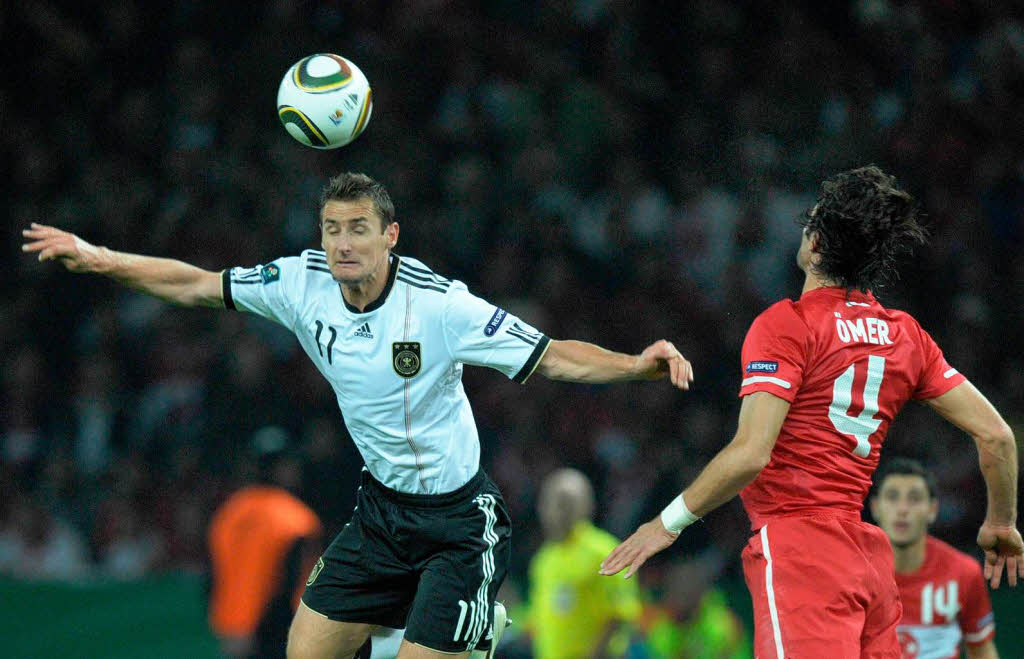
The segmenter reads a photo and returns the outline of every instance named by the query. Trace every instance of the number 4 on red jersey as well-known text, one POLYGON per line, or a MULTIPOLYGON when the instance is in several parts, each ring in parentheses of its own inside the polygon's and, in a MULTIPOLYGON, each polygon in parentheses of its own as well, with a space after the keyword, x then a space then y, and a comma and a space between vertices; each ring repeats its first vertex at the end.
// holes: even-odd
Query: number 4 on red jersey
POLYGON ((907 400, 935 398, 966 380, 946 362, 939 347, 908 313, 883 308, 872 295, 835 288, 820 288, 807 292, 798 301, 784 300, 767 309, 751 324, 742 351, 742 379, 740 397, 763 390, 792 403, 783 425, 770 464, 741 495, 756 529, 765 516, 817 508, 859 513, 879 457, 879 449, 892 420, 907 400))

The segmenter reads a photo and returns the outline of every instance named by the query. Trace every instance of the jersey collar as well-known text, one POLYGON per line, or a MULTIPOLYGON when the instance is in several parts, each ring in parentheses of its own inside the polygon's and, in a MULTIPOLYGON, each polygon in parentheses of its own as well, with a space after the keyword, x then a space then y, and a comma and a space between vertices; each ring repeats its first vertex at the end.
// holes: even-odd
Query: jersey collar
POLYGON ((844 287, 829 286, 816 288, 801 295, 801 298, 817 295, 825 295, 842 298, 848 301, 856 302, 873 303, 877 301, 870 290, 866 293, 856 289, 848 290, 844 287))
POLYGON ((393 287, 397 275, 400 258, 393 254, 389 256, 389 271, 387 283, 379 296, 369 304, 361 311, 346 300, 342 292, 339 283, 339 291, 343 302, 348 311, 355 314, 364 314, 375 310, 381 307, 385 303, 388 296, 393 287))

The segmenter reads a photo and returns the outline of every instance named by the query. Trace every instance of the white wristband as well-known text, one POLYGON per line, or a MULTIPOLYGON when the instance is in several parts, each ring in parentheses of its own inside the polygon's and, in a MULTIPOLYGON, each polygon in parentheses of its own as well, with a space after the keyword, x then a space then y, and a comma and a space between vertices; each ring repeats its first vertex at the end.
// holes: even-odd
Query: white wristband
POLYGON ((695 522, 700 519, 691 512, 687 507, 683 499, 682 494, 679 494, 669 505, 665 507, 660 516, 663 524, 667 530, 673 533, 678 533, 695 522))

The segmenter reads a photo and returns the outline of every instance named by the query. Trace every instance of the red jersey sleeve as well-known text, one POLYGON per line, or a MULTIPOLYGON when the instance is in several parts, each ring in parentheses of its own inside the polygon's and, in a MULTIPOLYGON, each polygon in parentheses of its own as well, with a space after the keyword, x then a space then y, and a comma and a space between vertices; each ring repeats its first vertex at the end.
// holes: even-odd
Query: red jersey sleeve
POLYGON ((941 396, 967 379, 961 374, 946 361, 942 351, 929 334, 922 328, 918 327, 921 353, 923 358, 922 368, 917 387, 913 396, 914 400, 925 400, 941 396))
POLYGON ((765 391, 792 403, 802 383, 809 337, 807 326, 796 312, 791 301, 785 300, 772 306, 755 319, 747 333, 742 350, 742 379, 739 396, 743 397, 759 391, 765 391))
POLYGON ((961 580, 963 590, 963 608, 959 617, 959 622, 965 643, 975 646, 983 644, 993 638, 995 633, 994 616, 988 591, 980 566, 974 561, 965 562, 964 574, 961 580))

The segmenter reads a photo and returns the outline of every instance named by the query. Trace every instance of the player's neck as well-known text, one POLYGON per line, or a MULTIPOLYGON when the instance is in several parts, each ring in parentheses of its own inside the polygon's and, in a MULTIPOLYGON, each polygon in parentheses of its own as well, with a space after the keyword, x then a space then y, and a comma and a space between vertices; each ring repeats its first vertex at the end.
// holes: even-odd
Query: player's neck
POLYGON ((805 294, 815 289, 829 287, 836 287, 835 283, 816 275, 813 271, 808 270, 805 275, 805 280, 801 294, 805 294))
POLYGON ((351 306, 362 311, 369 305, 380 297, 387 285, 391 261, 389 257, 367 278, 357 284, 340 284, 342 294, 346 302, 351 306))
POLYGON ((901 574, 913 573, 920 569, 924 562, 926 557, 926 541, 927 535, 923 535, 918 541, 910 545, 902 547, 893 546, 895 571, 901 574))

